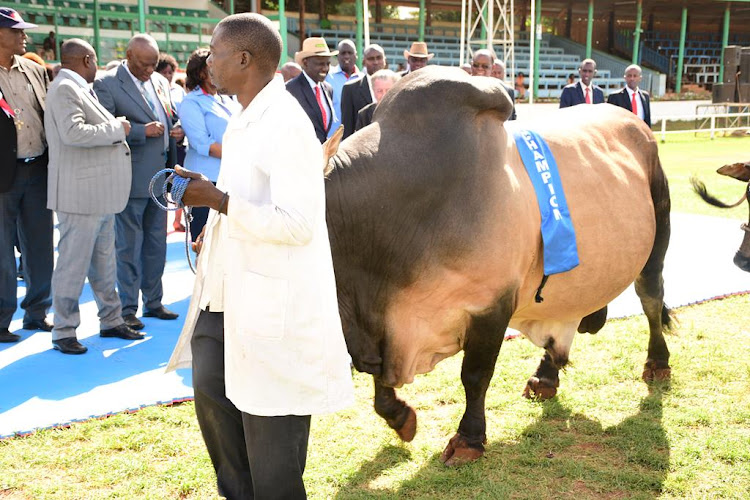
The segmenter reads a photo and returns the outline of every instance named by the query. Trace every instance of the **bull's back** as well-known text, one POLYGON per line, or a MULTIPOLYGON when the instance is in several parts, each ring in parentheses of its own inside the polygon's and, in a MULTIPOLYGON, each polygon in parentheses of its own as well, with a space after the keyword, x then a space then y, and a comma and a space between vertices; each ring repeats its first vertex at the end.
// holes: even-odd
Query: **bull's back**
MULTIPOLYGON (((651 179, 660 173, 656 144, 648 127, 632 113, 610 105, 575 106, 561 111, 530 127, 545 137, 556 159, 576 234, 580 265, 571 271, 550 277, 542 292, 544 303, 535 302, 534 297, 542 272, 539 265, 523 286, 515 319, 550 318, 579 319, 605 306, 633 282, 644 266, 652 250, 655 233, 654 205, 651 196, 651 179)), ((523 168, 516 153, 511 155, 514 168, 523 168)))

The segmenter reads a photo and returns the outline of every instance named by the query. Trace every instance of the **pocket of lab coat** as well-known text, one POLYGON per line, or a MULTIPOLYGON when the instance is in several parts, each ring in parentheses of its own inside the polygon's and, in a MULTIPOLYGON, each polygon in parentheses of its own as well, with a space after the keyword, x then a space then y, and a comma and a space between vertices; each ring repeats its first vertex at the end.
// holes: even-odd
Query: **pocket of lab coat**
POLYGON ((235 312, 236 324, 238 330, 255 338, 274 340, 281 340, 285 334, 287 305, 288 301, 288 280, 266 276, 252 272, 245 271, 241 273, 241 282, 238 290, 234 288, 233 292, 240 292, 239 297, 234 297, 232 301, 237 308, 235 312))

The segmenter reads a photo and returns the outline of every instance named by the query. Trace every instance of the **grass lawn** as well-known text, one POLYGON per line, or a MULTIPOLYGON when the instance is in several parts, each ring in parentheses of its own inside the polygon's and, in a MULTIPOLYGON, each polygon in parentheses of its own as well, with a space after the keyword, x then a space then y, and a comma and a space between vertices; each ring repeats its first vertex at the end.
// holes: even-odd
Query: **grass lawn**
MULTIPOLYGON (((672 382, 649 387, 640 380, 648 338, 645 317, 611 320, 598 335, 578 335, 557 398, 543 403, 523 399, 520 392, 541 358, 541 351, 522 338, 504 343, 487 398, 488 443, 485 458, 457 469, 445 469, 438 457, 456 429, 465 408, 460 376, 461 354, 447 360, 398 393, 418 411, 418 434, 412 443, 404 444, 372 410, 372 378, 355 374, 357 405, 338 414, 314 418, 305 479, 311 499, 621 499, 750 498, 750 330, 745 309, 750 309, 749 294, 675 310, 679 325, 667 338, 672 355, 672 382)), ((157 407, 73 425, 70 429, 41 431, 29 437, 0 441, 0 498, 26 499, 173 498, 216 498, 213 472, 198 429, 191 402, 172 407, 157 407)), ((747 207, 724 212, 706 205, 690 192, 687 179, 696 173, 706 181, 710 190, 727 201, 735 201, 743 191, 742 183, 716 175, 713 170, 726 163, 750 160, 750 139, 696 140, 692 137, 671 137, 659 149, 671 183, 674 211, 747 219, 747 207)))

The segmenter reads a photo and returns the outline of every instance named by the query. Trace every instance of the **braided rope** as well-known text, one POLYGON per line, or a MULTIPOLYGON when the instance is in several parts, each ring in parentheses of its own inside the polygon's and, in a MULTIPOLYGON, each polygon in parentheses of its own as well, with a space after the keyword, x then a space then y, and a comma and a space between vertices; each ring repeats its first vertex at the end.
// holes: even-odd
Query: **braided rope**
POLYGON ((185 229, 185 254, 191 271, 196 275, 196 271, 189 253, 190 245, 190 224, 193 218, 190 207, 183 204, 182 198, 191 179, 179 176, 174 169, 167 168, 159 171, 152 178, 149 184, 149 193, 153 201, 162 209, 166 211, 175 211, 181 208, 184 210, 186 226, 185 229), (154 189, 157 180, 162 175, 166 176, 161 192, 161 195, 167 204, 162 204, 156 195, 154 189), (175 207, 169 207, 170 202, 175 207))

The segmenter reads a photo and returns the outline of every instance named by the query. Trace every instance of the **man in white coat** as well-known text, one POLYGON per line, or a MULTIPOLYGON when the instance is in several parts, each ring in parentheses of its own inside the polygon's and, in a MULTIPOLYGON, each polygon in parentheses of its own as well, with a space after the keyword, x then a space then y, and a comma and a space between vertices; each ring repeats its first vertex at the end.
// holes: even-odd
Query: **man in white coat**
POLYGON ((224 137, 221 170, 216 187, 193 172, 177 170, 192 178, 182 199, 186 205, 212 207, 203 236, 197 239, 198 272, 186 323, 167 369, 189 365, 192 350, 193 381, 197 418, 217 475, 219 493, 229 499, 252 498, 306 499, 303 480, 311 415, 337 411, 353 403, 353 389, 349 361, 338 312, 334 275, 325 217, 325 199, 322 150, 311 122, 295 98, 287 92, 281 78, 274 77, 281 53, 281 37, 267 18, 256 14, 238 14, 224 18, 214 29, 208 66, 212 80, 221 93, 236 95, 244 110, 229 121, 224 137))
POLYGON ((100 336, 136 340, 144 337, 124 324, 121 314, 121 304, 115 288, 116 272, 114 214, 122 211, 127 202, 131 184, 130 150, 125 140, 130 130, 129 121, 113 117, 99 102, 90 85, 95 80, 97 59, 93 47, 81 39, 69 39, 61 47, 61 71, 48 90, 45 124, 49 153, 47 208, 57 212, 60 236, 58 247, 59 257, 52 278, 53 307, 55 311, 52 338, 53 347, 65 354, 83 354, 88 349, 77 341, 76 328, 80 325, 79 300, 87 275, 99 309, 100 336))

